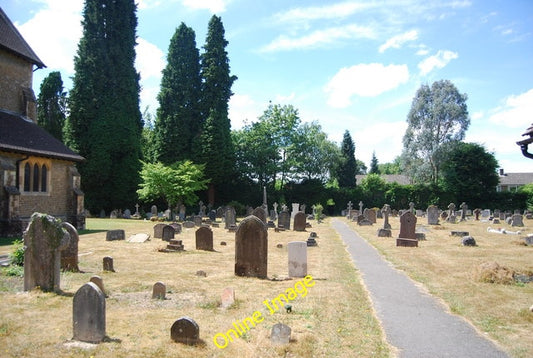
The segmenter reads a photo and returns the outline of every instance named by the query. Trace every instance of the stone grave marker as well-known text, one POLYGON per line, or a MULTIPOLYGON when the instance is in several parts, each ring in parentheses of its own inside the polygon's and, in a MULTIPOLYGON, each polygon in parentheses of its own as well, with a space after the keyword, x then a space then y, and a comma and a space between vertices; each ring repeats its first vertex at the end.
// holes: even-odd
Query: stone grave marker
POLYGON ((306 217, 305 213, 301 212, 299 212, 294 215, 293 228, 294 231, 305 231, 306 225, 306 217))
POLYGON ((154 217, 158 217, 158 209, 156 205, 152 205, 151 208, 150 213, 151 211, 151 216, 154 217))
POLYGON ((366 213, 366 217, 372 224, 376 223, 376 211, 374 209, 370 209, 366 210, 365 208, 366 213))
POLYGON ((24 245, 26 248, 24 252, 24 291, 28 291, 38 286, 44 291, 51 291, 60 292, 60 287, 61 250, 68 247, 70 236, 67 231, 63 229, 61 221, 49 215, 39 213, 35 213, 31 216, 31 220, 23 235, 24 245))
POLYGON ((161 239, 163 236, 163 228, 168 224, 161 223, 157 223, 159 224, 154 225, 153 229, 154 231, 154 235, 153 233, 154 238, 159 239, 161 239))
POLYGON ((475 239, 471 236, 465 236, 463 237, 462 238, 462 245, 465 246, 477 246, 475 239))
POLYGON ((65 249, 61 251, 61 270, 65 271, 78 272, 80 271, 78 265, 78 247, 79 237, 77 229, 71 224, 67 222, 62 222, 61 225, 68 233, 70 237, 68 244, 65 249))
POLYGON ((520 214, 514 214, 512 217, 511 222, 511 226, 516 227, 522 227, 524 226, 523 221, 523 216, 520 214))
POLYGON ((308 238, 306 243, 308 247, 312 247, 317 246, 316 237, 317 239, 317 233, 315 232, 311 232, 309 238, 308 238))
POLYGON ((234 207, 230 206, 228 206, 224 214, 225 222, 225 229, 229 229, 232 225, 236 225, 236 212, 234 207))
POLYGON ((123 214, 123 218, 127 219, 131 219, 131 215, 132 215, 130 210, 128 209, 126 209, 123 214))
POLYGON ((430 205, 427 209, 427 221, 428 225, 439 225, 439 211, 438 207, 434 205, 430 205))
POLYGON ((90 278, 89 282, 91 282, 97 285, 100 290, 103 292, 105 297, 105 292, 103 280, 100 276, 96 275, 94 275, 90 278))
POLYGON ((288 243, 288 271, 289 277, 305 277, 307 274, 307 241, 293 241, 288 243))
POLYGON ((447 219, 445 220, 448 222, 452 223, 456 223, 456 216, 455 209, 455 205, 454 203, 450 203, 448 206, 448 210, 449 210, 447 219))
POLYGON ((166 296, 166 286, 163 282, 159 281, 153 285, 152 295, 152 299, 158 299, 165 300, 166 296))
POLYGON ((235 303, 235 292, 233 288, 229 287, 228 287, 223 290, 221 297, 221 308, 226 309, 235 303))
POLYGON ((491 212, 490 209, 485 209, 481 212, 481 216, 483 220, 484 219, 489 220, 487 219, 491 216, 491 212))
POLYGON ((190 221, 184 221, 183 223, 183 227, 186 228, 194 228, 196 226, 194 222, 190 221))
POLYGON ((162 234, 162 240, 165 241, 169 241, 174 239, 175 237, 175 232, 174 228, 170 225, 166 225, 163 227, 162 234))
POLYGON ((292 203, 291 219, 294 219, 294 217, 300 210, 300 204, 298 203, 292 203))
POLYGON ((400 218, 400 232, 396 242, 397 246, 418 247, 418 242, 415 231, 416 229, 416 225, 417 219, 415 215, 410 211, 406 211, 400 218))
POLYGON ((106 236, 106 241, 125 240, 125 231, 121 229, 116 229, 118 230, 111 230, 107 231, 106 236))
POLYGON ((137 233, 139 234, 135 234, 129 237, 128 241, 134 243, 143 243, 150 240, 150 235, 145 233, 137 233))
POLYGON ((93 343, 101 343, 105 337, 106 327, 106 312, 105 295, 95 283, 89 282, 80 287, 74 296, 73 301, 73 339, 79 341, 93 343))
POLYGON ((267 274, 268 248, 268 235, 267 228, 260 219, 252 215, 245 218, 239 225, 236 231, 235 238, 235 275, 251 277, 266 278, 267 274))
POLYGON ((202 219, 203 217, 199 215, 197 215, 193 217, 193 221, 195 225, 195 226, 199 227, 202 226, 202 219))
POLYGON ((191 318, 187 317, 182 317, 175 321, 171 327, 171 339, 176 342, 185 344, 192 345, 196 344, 199 340, 199 327, 197 323, 191 318))
POLYGON ((272 327, 271 334, 271 340, 272 344, 277 345, 282 345, 289 344, 291 335, 291 328, 287 325, 281 323, 277 323, 272 327))
POLYGON ((103 259, 103 269, 104 271, 115 272, 113 264, 113 258, 109 256, 105 256, 103 259))
POLYGON ((279 213, 278 220, 278 227, 282 227, 286 230, 290 230, 290 223, 291 219, 290 215, 288 211, 283 211, 279 213))
POLYGON ((197 230, 196 231, 195 235, 196 243, 196 250, 214 251, 213 250, 213 232, 210 228, 206 227, 201 227, 197 230))
POLYGON ((216 221, 217 216, 217 212, 214 210, 210 210, 208 214, 209 219, 213 222, 216 221))
POLYGON ((265 210, 261 207, 257 207, 252 211, 251 215, 253 215, 259 218, 262 222, 266 224, 267 220, 267 214, 265 210))
POLYGON ((467 209, 468 211, 468 205, 464 202, 462 202, 461 206, 460 204, 461 212, 460 221, 466 221, 467 209))

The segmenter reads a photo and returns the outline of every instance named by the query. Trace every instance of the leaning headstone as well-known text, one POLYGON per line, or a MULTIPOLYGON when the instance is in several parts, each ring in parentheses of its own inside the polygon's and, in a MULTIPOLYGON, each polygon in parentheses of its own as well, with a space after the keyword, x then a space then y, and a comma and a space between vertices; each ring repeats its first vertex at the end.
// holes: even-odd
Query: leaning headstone
POLYGON ((150 240, 150 235, 145 233, 137 233, 139 234, 135 234, 129 237, 128 241, 134 243, 143 243, 150 240))
POLYGON ((305 277, 307 274, 307 241, 293 241, 288 243, 288 273, 289 277, 305 277))
POLYGON ((24 255, 24 290, 28 291, 38 286, 44 291, 60 291, 60 286, 61 250, 66 249, 69 243, 70 236, 66 230, 62 227, 61 221, 49 215, 38 213, 34 213, 31 217, 31 221, 23 235, 25 248, 24 255))
POLYGON ((80 287, 74 296, 73 301, 73 340, 91 343, 99 343, 105 338, 106 324, 106 314, 105 295, 95 283, 89 282, 80 287))
POLYGON ((259 218, 262 222, 266 224, 267 220, 267 214, 265 210, 261 207, 256 207, 252 212, 251 216, 252 215, 253 215, 259 218))
POLYGON ((103 280, 100 276, 96 275, 92 275, 89 281, 97 285, 98 287, 102 292, 105 296, 105 292, 103 280))
POLYGON ((523 221, 523 216, 520 214, 514 214, 512 217, 511 222, 511 226, 516 227, 522 227, 524 226, 523 221))
POLYGON ((104 271, 115 272, 113 264, 113 258, 109 256, 105 256, 103 259, 103 269, 104 271))
POLYGON ((107 231, 106 236, 106 241, 125 240, 125 231, 120 229, 116 230, 111 230, 107 231))
POLYGON ((213 251, 213 232, 210 228, 206 227, 201 227, 197 230, 196 231, 195 235, 196 243, 196 250, 200 250, 213 251))
POLYGON ((163 223, 159 223, 155 225, 154 225, 153 229, 154 231, 154 235, 153 233, 154 238, 159 239, 161 239, 163 234, 163 228, 167 225, 163 223))
POLYGON ((415 215, 410 211, 406 211, 400 218, 400 232, 396 242, 397 246, 416 247, 418 246, 418 242, 415 231, 416 229, 416 225, 417 219, 415 215))
POLYGON ((291 217, 289 212, 287 211, 283 211, 279 213, 278 218, 278 228, 281 227, 282 227, 287 230, 290 230, 290 225, 291 217))
POLYGON ((234 304, 235 300, 235 292, 233 288, 229 287, 228 287, 223 290, 221 297, 221 307, 225 309, 229 308, 230 306, 234 304))
POLYGON ((438 207, 434 205, 430 205, 427 209, 427 221, 428 225, 439 225, 439 211, 438 207))
POLYGON ((165 241, 169 241, 174 239, 175 237, 175 232, 174 228, 170 225, 166 225, 163 227, 162 234, 162 240, 165 241))
POLYGON ((78 232, 75 227, 71 224, 67 222, 62 222, 61 224, 63 228, 67 231, 70 236, 70 239, 66 247, 61 253, 61 270, 65 271, 78 272, 80 271, 78 265, 78 247, 79 237, 78 232))
POLYGON ((157 281, 153 286, 152 295, 152 299, 159 299, 164 300, 166 297, 166 286, 163 282, 157 281))
POLYGON ((272 344, 278 345, 282 345, 289 344, 291 335, 291 328, 287 325, 281 323, 277 323, 272 327, 271 334, 271 340, 272 344))
POLYGON ((240 222, 235 235, 235 275, 251 277, 266 278, 267 274, 268 242, 268 235, 267 228, 260 219, 252 215, 247 217, 240 222))
POLYGON ((305 213, 301 212, 299 212, 294 215, 293 230, 296 231, 305 231, 306 225, 306 217, 305 213))
POLYGON ((192 345, 196 344, 199 340, 199 327, 197 323, 191 318, 187 317, 182 317, 174 322, 171 328, 171 339, 176 342, 185 344, 192 345))

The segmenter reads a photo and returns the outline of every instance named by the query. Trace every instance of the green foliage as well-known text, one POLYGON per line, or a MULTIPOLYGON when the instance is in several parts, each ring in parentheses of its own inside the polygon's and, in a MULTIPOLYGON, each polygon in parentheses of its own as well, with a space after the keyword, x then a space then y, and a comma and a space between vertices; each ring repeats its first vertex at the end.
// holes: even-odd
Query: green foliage
POLYGON ((9 258, 11 262, 12 265, 21 266, 25 265, 24 264, 24 256, 25 248, 24 243, 22 240, 18 239, 18 240, 13 241, 13 247, 11 253, 9 254, 9 258))
POLYGON ((358 166, 355 156, 355 145, 348 130, 344 132, 341 148, 342 160, 338 168, 337 176, 339 187, 343 188, 356 187, 356 182, 355 175, 359 173, 358 166))
POLYGON ((318 203, 314 205, 314 217, 317 222, 320 221, 321 215, 322 217, 323 210, 323 206, 319 203, 318 203))
POLYGON ((55 137, 61 141, 63 140, 63 128, 66 116, 67 107, 66 109, 67 101, 66 92, 64 92, 63 83, 60 72, 56 71, 51 71, 43 81, 40 86, 40 90, 37 102, 37 123, 55 137))
POLYGON ((187 159, 194 160, 195 156, 193 150, 194 144, 198 139, 203 123, 201 115, 200 102, 201 95, 200 58, 199 51, 196 46, 194 30, 181 23, 171 38, 167 58, 167 65, 163 72, 160 90, 158 96, 159 106, 154 131, 154 148, 156 160, 168 164, 187 159))
POLYGON ((398 155, 391 163, 378 164, 378 167, 379 173, 384 174, 401 174, 401 159, 398 155))
POLYGON ((203 166, 195 164, 190 161, 183 161, 170 166, 166 166, 160 162, 154 163, 149 163, 143 162, 141 174, 142 181, 137 192, 140 198, 145 201, 156 200, 160 198, 164 199, 170 209, 181 202, 191 206, 198 201, 197 191, 206 189, 208 180, 204 179, 203 166))
POLYGON ((378 164, 378 160, 375 154, 375 150, 372 155, 372 159, 371 160, 369 174, 380 174, 380 172, 378 164))
POLYGON ((442 155, 441 145, 449 142, 462 140, 470 124, 466 102, 467 94, 460 94, 456 87, 448 80, 441 80, 433 83, 431 87, 424 85, 419 88, 414 98, 407 118, 408 126, 403 138, 403 146, 402 161, 403 169, 417 182, 438 183, 441 165, 444 159, 442 155))
POLYGON ((527 197, 526 202, 528 211, 529 210, 533 210, 533 183, 529 183, 531 184, 527 184, 519 189, 519 193, 523 193, 527 197))
POLYGON ((10 266, 3 268, 2 267, 2 272, 5 276, 22 277, 24 276, 24 268, 21 266, 14 265, 10 265, 10 266))

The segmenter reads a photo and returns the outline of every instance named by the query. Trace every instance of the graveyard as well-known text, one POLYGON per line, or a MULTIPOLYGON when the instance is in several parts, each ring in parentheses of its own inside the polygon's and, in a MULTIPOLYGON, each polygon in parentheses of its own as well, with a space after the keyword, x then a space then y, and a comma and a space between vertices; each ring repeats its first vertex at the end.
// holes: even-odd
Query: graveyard
MULTIPOLYGON (((424 290, 439 298, 447 309, 471 322, 481 334, 493 340, 512 357, 528 357, 533 353, 533 342, 529 339, 533 315, 529 310, 533 288, 524 278, 533 278, 532 248, 524 244, 524 235, 533 232, 533 220, 524 219, 524 227, 512 227, 503 220, 498 226, 483 218, 476 221, 472 215, 453 224, 442 219, 429 225, 426 217, 416 216, 417 247, 396 246, 400 231, 400 218, 395 214, 387 218, 391 237, 378 237, 378 230, 384 226, 384 219, 378 217, 375 223, 361 225, 346 217, 326 218, 319 223, 311 219, 304 231, 267 229, 267 263, 266 278, 236 275, 236 242, 238 234, 218 218, 210 229, 213 235, 212 248, 197 249, 197 226, 183 227, 175 236, 183 246, 183 250, 165 251, 170 242, 154 236, 155 221, 87 218, 87 230, 80 232, 78 247, 78 272, 61 271, 59 292, 44 292, 38 287, 25 291, 23 277, 0 275, 0 344, 3 356, 109 357, 169 357, 184 356, 229 357, 294 357, 327 356, 394 357, 396 349, 389 345, 360 276, 337 233, 331 226, 332 220, 341 220, 369 242, 395 267, 405 272, 424 290), (98 276, 105 299, 105 338, 95 344, 73 339, 73 304, 79 289, 98 276), (306 277, 289 277, 289 242, 306 242, 313 235, 318 246, 307 246, 306 277), (184 319, 194 321, 198 327, 198 339, 191 344, 174 341, 172 330, 184 319), (481 268, 496 262, 495 271, 519 275, 524 281, 489 282, 481 276, 481 268), (475 238, 476 246, 463 246, 461 236, 451 235, 458 232, 475 238), (276 342, 273 336, 290 327, 289 342, 276 342), (149 234, 150 240, 131 243, 128 239, 138 234, 149 234), (111 266, 104 267, 104 258, 111 259, 111 266)), ((11 245, 0 246, 0 254, 9 252, 11 245)), ((249 219, 237 218, 237 226, 249 219)))

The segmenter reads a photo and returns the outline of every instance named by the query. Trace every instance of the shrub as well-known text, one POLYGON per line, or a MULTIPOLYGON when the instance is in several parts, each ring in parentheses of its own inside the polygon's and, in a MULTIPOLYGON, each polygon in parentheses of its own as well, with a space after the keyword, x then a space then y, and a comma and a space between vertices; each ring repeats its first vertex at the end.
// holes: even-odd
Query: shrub
POLYGON ((25 247, 23 241, 19 239, 13 241, 13 249, 9 256, 12 265, 21 266, 25 265, 24 264, 24 255, 25 247))

